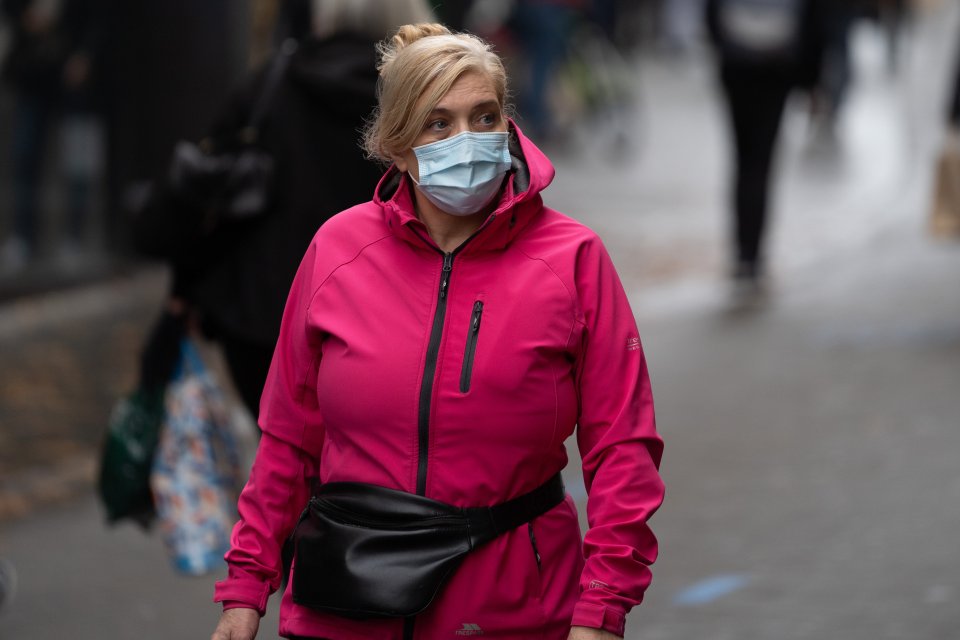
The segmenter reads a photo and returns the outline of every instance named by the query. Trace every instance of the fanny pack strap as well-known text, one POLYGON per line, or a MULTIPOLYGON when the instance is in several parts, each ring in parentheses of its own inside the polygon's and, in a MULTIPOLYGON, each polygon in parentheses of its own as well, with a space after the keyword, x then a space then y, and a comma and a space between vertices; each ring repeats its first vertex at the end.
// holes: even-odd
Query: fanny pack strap
POLYGON ((491 540, 504 533, 529 522, 560 504, 565 499, 565 489, 561 474, 559 472, 548 481, 533 491, 501 504, 489 507, 466 508, 462 510, 469 522, 471 546, 474 548, 491 540))

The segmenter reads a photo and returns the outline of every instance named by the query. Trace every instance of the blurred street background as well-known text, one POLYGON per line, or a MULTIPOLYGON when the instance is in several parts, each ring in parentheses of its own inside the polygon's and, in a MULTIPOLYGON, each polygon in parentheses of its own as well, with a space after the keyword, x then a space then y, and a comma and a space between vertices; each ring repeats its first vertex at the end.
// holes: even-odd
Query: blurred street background
MULTIPOLYGON (((543 132, 543 146, 557 167, 557 179, 544 195, 547 204, 595 228, 609 248, 634 308, 647 354, 665 448, 666 503, 651 523, 662 545, 648 599, 627 618, 629 640, 951 640, 960 634, 960 240, 932 236, 928 226, 937 158, 944 142, 960 37, 960 6, 952 0, 917 0, 892 19, 885 3, 857 18, 849 32, 850 77, 842 107, 830 123, 818 118, 803 94, 789 101, 779 141, 767 240, 768 272, 763 302, 744 306, 731 288, 729 269, 730 133, 698 0, 636 0, 604 35, 570 39, 567 57, 550 82, 552 128, 543 132)), ((112 405, 136 384, 139 352, 171 286, 167 267, 138 256, 129 237, 131 204, 146 181, 161 173, 177 138, 199 138, 235 83, 269 49, 270 29, 261 24, 264 2, 181 1, 117 4, 101 15, 112 83, 97 109, 86 109, 78 173, 89 181, 83 231, 71 237, 71 190, 61 178, 70 153, 53 136, 45 140, 37 245, 29 260, 7 243, 0 270, 0 559, 16 571, 16 588, 0 605, 2 640, 205 638, 212 632, 220 608, 211 602, 214 576, 184 577, 173 571, 159 537, 128 523, 109 528, 93 489, 100 449, 112 405)), ((0 96, 0 244, 14 236, 14 94, 7 87, 0 96)), ((481 3, 467 27, 493 29, 505 3, 481 3)), ((567 485, 581 507, 586 503, 573 450, 567 485)), ((246 449, 254 442, 248 419, 235 401, 246 449)), ((276 606, 263 621, 261 637, 276 637, 276 606)), ((448 2, 439 12, 454 20, 464 7, 448 2)), ((212 343, 205 353, 218 370, 220 357, 212 343)))

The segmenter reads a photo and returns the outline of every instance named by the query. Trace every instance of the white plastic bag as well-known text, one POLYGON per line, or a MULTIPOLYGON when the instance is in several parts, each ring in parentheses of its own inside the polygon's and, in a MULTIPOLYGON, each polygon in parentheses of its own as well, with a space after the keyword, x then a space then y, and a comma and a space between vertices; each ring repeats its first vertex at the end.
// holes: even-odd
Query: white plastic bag
POLYGON ((239 450, 230 422, 231 413, 221 388, 204 364, 192 340, 183 340, 180 370, 167 389, 164 425, 151 476, 151 484, 163 539, 175 568, 187 574, 199 575, 225 567, 223 556, 229 547, 230 535, 237 518, 236 504, 242 478, 239 450))

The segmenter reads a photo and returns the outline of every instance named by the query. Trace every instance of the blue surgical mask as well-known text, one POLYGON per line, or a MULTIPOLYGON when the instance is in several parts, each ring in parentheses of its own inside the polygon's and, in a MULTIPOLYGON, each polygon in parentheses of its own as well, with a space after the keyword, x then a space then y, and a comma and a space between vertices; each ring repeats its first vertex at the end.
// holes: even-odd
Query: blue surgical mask
POLYGON ((419 167, 419 181, 413 180, 422 194, 444 212, 460 217, 476 213, 489 203, 498 192, 505 174, 511 167, 507 132, 465 132, 443 140, 413 148, 419 167))

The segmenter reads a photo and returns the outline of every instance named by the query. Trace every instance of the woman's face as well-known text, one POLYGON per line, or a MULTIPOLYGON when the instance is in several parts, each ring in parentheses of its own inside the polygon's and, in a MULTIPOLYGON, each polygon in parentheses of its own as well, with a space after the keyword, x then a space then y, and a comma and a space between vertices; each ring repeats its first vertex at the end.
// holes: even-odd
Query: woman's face
MULTIPOLYGON (((486 74, 477 72, 467 72, 458 78, 430 114, 423 129, 413 143, 412 148, 438 141, 465 132, 507 132, 507 122, 503 115, 492 80, 486 74)), ((400 171, 407 171, 418 181, 420 177, 417 160, 411 147, 395 159, 395 164, 400 171)))

